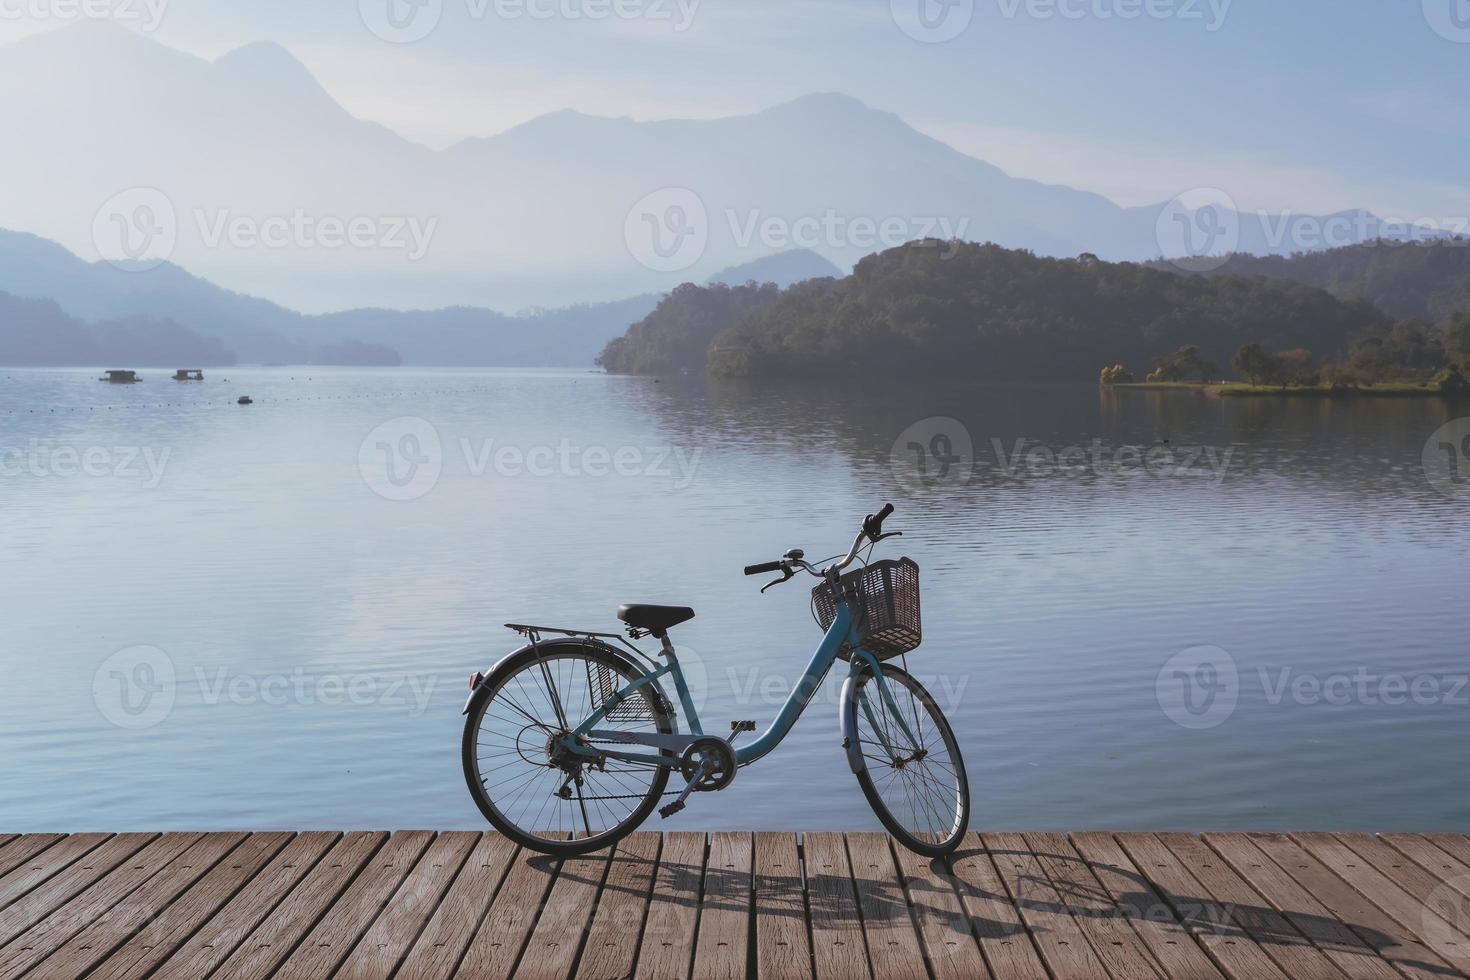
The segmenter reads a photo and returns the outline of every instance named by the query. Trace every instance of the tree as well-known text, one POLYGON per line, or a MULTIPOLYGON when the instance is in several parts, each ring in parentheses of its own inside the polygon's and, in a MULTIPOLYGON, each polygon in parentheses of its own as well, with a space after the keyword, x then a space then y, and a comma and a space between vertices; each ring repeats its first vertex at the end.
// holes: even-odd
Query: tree
POLYGON ((1266 352, 1259 343, 1251 343, 1240 348, 1233 361, 1233 365, 1238 372, 1249 380, 1252 385, 1259 386, 1274 377, 1279 372, 1279 362, 1266 352))
POLYGON ((1102 369, 1099 380, 1101 385, 1109 385, 1134 383, 1134 375, 1119 363, 1102 369))
POLYGON ((1216 370, 1214 365, 1200 357, 1199 348, 1193 344, 1182 346, 1161 360, 1154 371, 1149 375, 1149 380, 1174 381, 1197 380, 1201 383, 1208 383, 1210 377, 1216 370))
POLYGON ((1470 312, 1458 311, 1452 318, 1445 331, 1444 348, 1448 359, 1453 362, 1462 366, 1470 366, 1470 312))
POLYGON ((1274 357, 1277 368, 1277 379, 1283 388, 1291 384, 1299 385, 1313 382, 1308 375, 1314 359, 1311 352, 1303 348, 1294 348, 1279 352, 1274 357))

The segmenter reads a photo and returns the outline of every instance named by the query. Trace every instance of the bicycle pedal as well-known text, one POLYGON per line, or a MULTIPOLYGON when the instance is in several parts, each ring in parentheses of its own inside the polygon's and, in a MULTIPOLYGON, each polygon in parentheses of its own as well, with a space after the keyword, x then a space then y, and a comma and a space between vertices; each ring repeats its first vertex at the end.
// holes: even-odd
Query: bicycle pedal
POLYGON ((754 732, 756 729, 756 722, 752 720, 746 721, 731 721, 730 724, 732 734, 743 732, 754 732))
POLYGON ((685 809, 686 805, 683 801, 675 801, 663 807, 661 807, 659 811, 661 818, 666 819, 685 809))

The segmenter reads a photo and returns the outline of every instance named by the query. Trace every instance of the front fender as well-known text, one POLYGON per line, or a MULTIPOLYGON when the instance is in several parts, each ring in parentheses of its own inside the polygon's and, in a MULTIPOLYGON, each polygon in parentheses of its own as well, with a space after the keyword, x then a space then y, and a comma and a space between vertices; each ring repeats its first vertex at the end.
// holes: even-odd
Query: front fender
POLYGON ((842 735, 842 743, 850 769, 855 774, 861 771, 864 767, 862 752, 857 730, 855 694, 857 676, 859 668, 859 663, 855 660, 853 669, 843 683, 839 700, 839 722, 842 735))

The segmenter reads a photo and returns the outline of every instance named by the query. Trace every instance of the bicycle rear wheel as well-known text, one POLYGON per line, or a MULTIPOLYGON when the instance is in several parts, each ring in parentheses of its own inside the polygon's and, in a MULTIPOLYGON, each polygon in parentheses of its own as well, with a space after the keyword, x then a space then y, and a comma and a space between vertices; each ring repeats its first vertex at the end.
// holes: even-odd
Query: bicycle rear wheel
POLYGON ((882 674, 893 699, 892 705, 883 697, 870 669, 865 669, 854 679, 854 688, 847 704, 846 731, 854 732, 859 744, 861 764, 855 776, 878 818, 896 839, 912 851, 935 858, 955 850, 968 827, 970 806, 967 777, 956 739, 944 715, 921 684, 905 671, 885 663, 882 674))
MULTIPOLYGON (((543 642, 540 651, 530 650, 498 668, 482 685, 468 711, 462 746, 462 760, 468 787, 480 811, 498 831, 525 847, 562 857, 605 848, 641 825, 665 791, 670 767, 639 765, 610 759, 601 767, 558 750, 556 742, 594 712, 604 696, 641 676, 623 658, 592 645, 543 642)), ((670 734, 674 731, 672 714, 662 698, 645 686, 595 727, 600 730, 670 734)))

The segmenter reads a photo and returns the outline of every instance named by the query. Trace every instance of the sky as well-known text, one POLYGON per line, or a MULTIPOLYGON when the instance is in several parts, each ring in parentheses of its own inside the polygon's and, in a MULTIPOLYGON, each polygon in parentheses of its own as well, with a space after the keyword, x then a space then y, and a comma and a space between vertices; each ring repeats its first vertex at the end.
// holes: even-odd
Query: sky
POLYGON ((557 108, 642 119, 714 117, 751 112, 809 92, 838 91, 898 114, 923 131, 1015 174, 1096 191, 1124 205, 1160 202, 1187 188, 1227 183, 1242 206, 1326 211, 1357 206, 1410 219, 1470 215, 1470 0, 249 0, 0 0, 0 43, 90 16, 111 16, 174 47, 212 58, 253 40, 272 40, 290 49, 349 111, 435 148, 494 133, 557 108))

